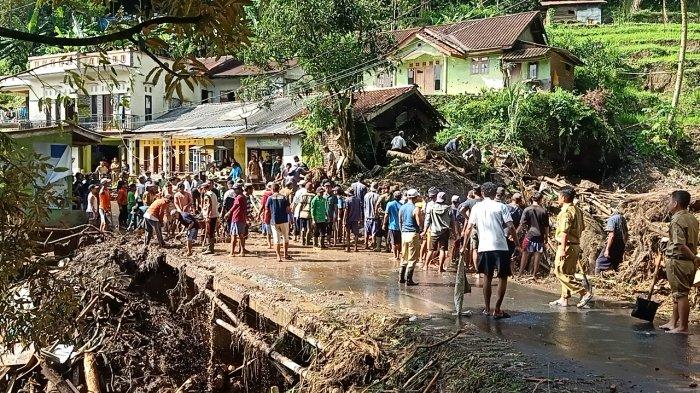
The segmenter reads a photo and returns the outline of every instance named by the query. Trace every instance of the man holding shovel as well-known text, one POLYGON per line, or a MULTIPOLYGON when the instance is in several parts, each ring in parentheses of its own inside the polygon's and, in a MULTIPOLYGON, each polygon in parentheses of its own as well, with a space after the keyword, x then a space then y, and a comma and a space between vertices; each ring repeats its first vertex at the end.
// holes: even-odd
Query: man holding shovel
POLYGON ((668 209, 672 216, 669 228, 669 243, 666 249, 667 260, 665 266, 667 278, 671 288, 674 305, 671 320, 660 327, 671 333, 688 334, 688 322, 690 309, 688 296, 693 284, 694 275, 700 264, 700 258, 697 258, 699 225, 694 215, 687 210, 691 199, 690 194, 684 190, 678 190, 671 193, 668 209))
POLYGON ((567 307, 572 293, 580 294, 581 298, 576 306, 580 308, 586 306, 592 298, 592 294, 576 279, 575 275, 578 263, 581 256, 581 249, 579 243, 584 227, 583 215, 581 210, 573 204, 575 190, 570 187, 564 187, 559 192, 558 202, 561 208, 557 221, 555 237, 559 245, 556 252, 555 261, 555 274, 561 283, 561 298, 548 304, 554 306, 567 307))

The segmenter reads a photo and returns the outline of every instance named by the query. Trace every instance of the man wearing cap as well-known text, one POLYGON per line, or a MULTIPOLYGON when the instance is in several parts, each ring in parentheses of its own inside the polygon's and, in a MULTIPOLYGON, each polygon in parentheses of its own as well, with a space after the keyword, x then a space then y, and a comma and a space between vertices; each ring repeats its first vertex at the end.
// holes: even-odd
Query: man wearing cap
POLYGON ((202 254, 213 254, 216 240, 217 223, 219 215, 219 201, 215 193, 213 192, 211 183, 207 181, 202 186, 204 193, 202 197, 202 214, 207 220, 205 232, 208 239, 208 250, 202 254))
POLYGON ((455 233, 454 228, 454 220, 450 206, 446 204, 446 196, 445 192, 440 192, 436 195, 435 201, 426 217, 426 231, 429 231, 431 240, 429 254, 427 260, 432 260, 437 252, 439 263, 439 272, 445 272, 444 263, 446 259, 451 234, 455 233))
POLYGON ((557 218, 557 224, 555 234, 555 238, 559 244, 556 253, 554 267, 554 271, 561 284, 561 298, 548 303, 553 306, 568 307, 571 294, 576 293, 582 297, 576 306, 582 308, 592 299, 592 295, 575 276, 581 256, 580 238, 585 226, 582 211, 573 202, 576 194, 574 189, 570 187, 565 187, 559 190, 559 203, 561 210, 557 218))
POLYGON ((377 184, 373 183, 371 186, 369 191, 365 194, 363 203, 364 227, 364 235, 365 249, 369 249, 376 246, 375 237, 378 231, 379 223, 376 217, 376 204, 379 198, 379 194, 377 192, 377 184))
POLYGON ((100 231, 104 232, 108 231, 111 227, 111 198, 109 186, 110 180, 105 178, 100 181, 99 202, 100 226, 100 231))
POLYGON ((491 181, 482 185, 481 190, 485 199, 474 206, 471 210, 467 226, 465 230, 466 238, 470 235, 473 228, 477 226, 479 233, 478 256, 478 272, 485 275, 485 282, 483 286, 484 302, 485 307, 481 314, 490 315, 497 319, 511 317, 508 313, 504 312, 501 307, 506 291, 508 278, 511 274, 511 264, 509 258, 508 244, 506 238, 506 229, 510 237, 517 240, 517 236, 513 222, 506 206, 495 200, 497 187, 491 181), (491 304, 492 279, 496 271, 499 280, 498 297, 495 307, 492 313, 491 304))
POLYGON ((237 244, 240 243, 240 251, 238 255, 242 257, 245 256, 245 245, 247 209, 247 202, 245 197, 243 194, 243 187, 236 183, 233 187, 234 194, 235 194, 232 205, 224 217, 224 221, 230 221, 231 247, 229 256, 236 256, 235 252, 237 244))
MULTIPOLYGON (((388 243, 390 243, 393 253, 394 258, 398 263, 401 259, 401 249, 402 245, 401 236, 401 230, 399 214, 401 206, 402 193, 399 191, 394 191, 392 197, 393 199, 387 203, 384 216, 383 225, 387 232, 388 243)), ((402 272, 402 278, 404 275, 402 272)))
POLYGON ((399 225, 401 229, 402 258, 399 283, 405 283, 409 286, 419 285, 413 281, 413 276, 415 265, 418 260, 418 255, 420 247, 420 229, 423 223, 422 220, 421 210, 414 205, 419 197, 418 191, 414 189, 409 189, 406 194, 407 202, 399 210, 399 225))
POLYGON ((345 220, 346 242, 346 251, 350 252, 350 239, 351 233, 354 237, 354 248, 355 252, 358 252, 359 227, 362 220, 362 204, 360 199, 350 187, 347 191, 348 196, 345 201, 345 220))

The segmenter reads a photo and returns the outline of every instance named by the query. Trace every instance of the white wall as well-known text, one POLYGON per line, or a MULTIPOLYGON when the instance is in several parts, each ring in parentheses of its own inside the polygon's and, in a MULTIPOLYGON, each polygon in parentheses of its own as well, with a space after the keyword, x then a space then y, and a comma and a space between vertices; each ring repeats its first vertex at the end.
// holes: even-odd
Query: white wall
POLYGON ((254 148, 269 149, 283 149, 283 164, 289 163, 293 163, 293 157, 298 156, 302 159, 301 138, 301 133, 300 135, 286 136, 252 137, 246 137, 246 163, 251 159, 248 156, 248 149, 254 148))

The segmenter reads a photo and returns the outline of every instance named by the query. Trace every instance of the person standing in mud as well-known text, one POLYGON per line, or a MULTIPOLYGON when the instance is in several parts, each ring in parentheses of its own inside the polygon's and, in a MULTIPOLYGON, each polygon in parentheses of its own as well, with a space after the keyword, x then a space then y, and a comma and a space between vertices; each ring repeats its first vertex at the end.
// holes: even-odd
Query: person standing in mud
POLYGON ((519 231, 524 231, 525 235, 521 245, 522 253, 519 271, 519 275, 522 276, 528 264, 531 257, 533 262, 532 273, 535 279, 539 269, 539 264, 545 249, 547 240, 549 237, 549 216, 547 210, 540 204, 542 200, 542 194, 539 192, 535 192, 532 197, 532 205, 526 208, 523 213, 520 222, 519 231))
POLYGON ((402 193, 396 190, 393 194, 393 199, 386 204, 383 226, 386 230, 388 243, 391 245, 394 260, 398 263, 401 259, 401 248, 402 244, 401 237, 401 231, 399 213, 401 206, 402 193))
POLYGON ((557 221, 555 239, 559 243, 555 258, 555 274, 561 284, 561 295, 559 299, 548 303, 553 306, 569 307, 569 299, 574 292, 582 297, 576 305, 580 308, 586 306, 592 298, 592 294, 575 278, 578 262, 581 257, 580 238, 585 227, 582 212, 573 202, 575 195, 575 190, 570 187, 564 187, 559 192, 558 202, 561 208, 557 221))
POLYGON ((219 216, 219 201, 216 195, 212 190, 212 184, 207 181, 201 186, 204 192, 202 196, 202 214, 207 219, 205 233, 208 240, 208 249, 202 254, 212 254, 215 252, 214 248, 216 240, 217 223, 219 216))
POLYGON ((668 323, 660 327, 670 333, 688 334, 688 326, 690 306, 688 297, 693 285, 693 281, 697 270, 700 266, 700 257, 697 256, 699 240, 699 223, 693 214, 687 210, 691 200, 691 196, 686 190, 677 190, 672 193, 668 206, 668 210, 672 215, 669 227, 669 243, 666 249, 666 262, 665 267, 666 273, 671 289, 671 293, 674 304, 672 316, 668 323))
POLYGON ((438 272, 445 272, 444 265, 449 247, 449 243, 455 227, 455 220, 450 206, 446 204, 446 196, 445 192, 439 192, 436 197, 435 201, 431 208, 430 213, 426 215, 426 231, 429 231, 431 240, 429 247, 430 247, 427 260, 433 259, 437 253, 439 264, 438 272))
POLYGON ((327 234, 327 244, 330 246, 335 244, 334 238, 335 230, 334 225, 336 221, 337 212, 338 198, 336 194, 334 193, 332 184, 330 181, 326 181, 323 185, 324 189, 324 196, 327 206, 328 215, 327 234))
MULTIPOLYGON (((478 227, 474 226, 468 236, 466 232, 467 225, 464 226, 462 252, 466 253, 467 266, 472 265, 475 271, 478 271, 478 247, 479 243, 478 232, 478 227)), ((470 193, 468 199, 460 204, 458 208, 460 212, 464 217, 467 223, 474 205, 475 206, 483 200, 481 187, 477 184, 470 193)), ((479 277, 478 272, 476 277, 479 277)))
POLYGON ((316 194, 312 199, 310 203, 310 216, 313 222, 314 229, 313 236, 313 248, 319 248, 319 236, 320 238, 320 249, 326 249, 326 240, 328 224, 328 205, 325 196, 325 189, 319 186, 316 190, 316 194))
MULTIPOLYGON (((385 184, 380 187, 381 193, 375 205, 375 214, 378 226, 378 230, 375 237, 377 245, 376 249, 377 253, 382 251, 382 239, 387 237, 386 226, 384 224, 384 220, 386 213, 386 205, 392 200, 392 196, 390 192, 390 188, 388 184, 385 184)), ((387 240, 385 248, 387 252, 390 252, 390 246, 388 240, 387 240)))
POLYGON ((156 237, 160 246, 165 247, 162 230, 162 224, 164 221, 165 214, 167 214, 168 207, 172 200, 172 195, 166 195, 155 200, 148 208, 144 214, 145 226, 146 230, 144 244, 148 246, 155 232, 156 237))
POLYGON ((402 258, 400 266, 400 275, 399 284, 404 283, 408 286, 419 285, 413 281, 413 275, 416 264, 419 258, 419 253, 421 244, 420 233, 420 229, 423 223, 421 209, 415 205, 419 198, 419 192, 415 189, 409 189, 406 194, 407 201, 399 210, 399 225, 401 229, 401 250, 402 258))
POLYGON ((365 249, 370 250, 368 249, 376 247, 376 236, 379 230, 379 222, 376 217, 376 204, 379 199, 379 195, 377 192, 377 187, 376 183, 371 185, 370 190, 365 194, 363 202, 364 228, 364 233, 365 249))
POLYGON ((596 261, 595 273, 599 274, 607 270, 612 270, 617 271, 624 258, 624 254, 628 236, 628 230, 626 220, 619 211, 615 211, 606 222, 605 230, 608 234, 605 245, 602 250, 596 261))
POLYGON ((348 196, 345 201, 345 214, 346 248, 346 252, 350 252, 351 246, 350 240, 351 236, 354 236, 354 251, 358 253, 358 245, 360 232, 359 227, 362 220, 362 206, 361 199, 355 194, 355 190, 350 187, 347 191, 348 196))
POLYGON ((247 218, 247 200, 243 192, 243 188, 240 184, 236 184, 233 188, 235 196, 231 207, 225 215, 223 220, 227 222, 230 221, 231 247, 229 256, 236 256, 235 251, 238 243, 240 245, 240 251, 238 255, 242 257, 245 256, 245 245, 247 218))
POLYGON ((272 183, 272 194, 268 199, 266 203, 267 210, 270 211, 270 222, 272 237, 278 262, 282 262, 283 258, 287 260, 293 259, 288 255, 289 241, 289 219, 291 210, 288 196, 285 196, 280 193, 280 186, 276 183, 272 183), (283 248, 283 256, 281 253, 281 248, 283 248))
POLYGON ((506 292, 508 278, 511 274, 511 267, 508 248, 507 235, 517 242, 517 235, 510 214, 505 204, 495 201, 497 186, 491 182, 487 182, 480 187, 484 197, 483 201, 475 205, 471 210, 465 233, 467 239, 470 235, 472 230, 477 227, 479 233, 478 256, 478 273, 484 274, 485 282, 483 286, 484 306, 483 315, 491 315, 496 319, 507 318, 511 316, 500 308, 506 292), (491 306, 492 279, 496 271, 499 281, 497 302, 492 313, 491 306))

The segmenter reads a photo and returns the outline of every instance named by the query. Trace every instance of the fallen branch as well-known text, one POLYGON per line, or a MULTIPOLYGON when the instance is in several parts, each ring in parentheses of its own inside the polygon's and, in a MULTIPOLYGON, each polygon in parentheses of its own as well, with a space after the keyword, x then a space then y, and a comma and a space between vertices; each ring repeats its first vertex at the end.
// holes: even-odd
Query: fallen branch
POLYGON ((95 355, 93 352, 85 352, 83 360, 85 379, 88 393, 101 393, 99 377, 97 370, 95 355))

